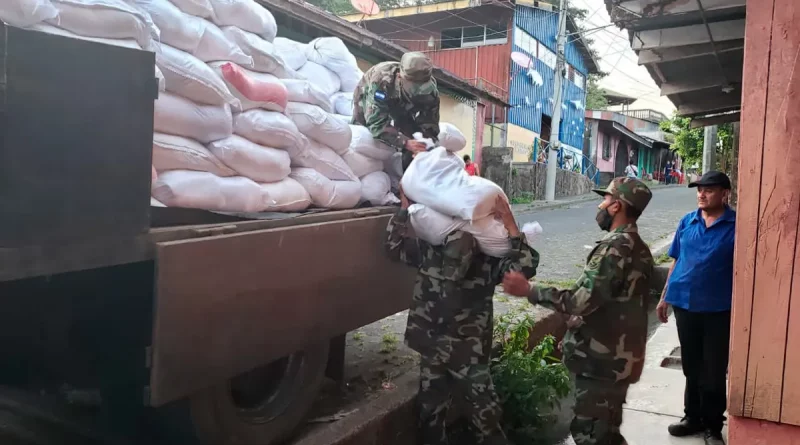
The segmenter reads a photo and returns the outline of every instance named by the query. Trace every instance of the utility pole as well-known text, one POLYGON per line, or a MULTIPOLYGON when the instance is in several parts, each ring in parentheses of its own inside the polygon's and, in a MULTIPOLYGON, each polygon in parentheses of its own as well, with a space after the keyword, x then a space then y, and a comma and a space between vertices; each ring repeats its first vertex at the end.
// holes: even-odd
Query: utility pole
POLYGON ((704 129, 704 140, 702 162, 702 173, 704 174, 711 170, 715 170, 715 159, 717 140, 717 125, 713 126, 706 126, 704 129))
POLYGON ((559 132, 562 108, 562 83, 564 78, 567 11, 568 0, 561 0, 560 3, 556 53, 557 57, 554 84, 553 109, 551 123, 551 138, 547 164, 545 190, 545 199, 548 201, 555 201, 555 189, 556 183, 558 151, 561 145, 559 132))

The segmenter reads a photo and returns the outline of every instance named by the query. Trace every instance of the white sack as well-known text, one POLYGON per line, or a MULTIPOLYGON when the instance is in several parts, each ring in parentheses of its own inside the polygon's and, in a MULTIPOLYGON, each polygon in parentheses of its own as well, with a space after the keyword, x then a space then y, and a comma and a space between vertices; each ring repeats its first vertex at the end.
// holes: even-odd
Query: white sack
POLYGON ((306 47, 306 55, 309 61, 324 66, 329 70, 337 74, 344 72, 353 67, 358 67, 357 61, 355 57, 348 49, 341 39, 334 37, 323 37, 312 40, 306 47))
POLYGON ((314 85, 312 81, 297 79, 281 79, 281 81, 287 89, 289 101, 314 105, 318 106, 328 113, 333 112, 333 107, 328 95, 314 85))
POLYGON ((58 14, 58 9, 48 0, 3 0, 0 4, 0 20, 16 27, 27 27, 48 20, 55 19, 58 14))
POLYGON ((380 171, 371 173, 360 178, 361 182, 361 199, 370 203, 375 206, 392 205, 400 203, 400 200, 390 191, 391 187, 391 181, 389 177, 385 172, 380 171))
POLYGON ((362 177, 372 173, 381 171, 383 168, 383 163, 382 161, 370 158, 350 150, 341 156, 357 177, 362 177))
POLYGON ((79 35, 90 37, 98 37, 112 39, 134 39, 144 48, 151 49, 153 40, 158 41, 158 29, 153 24, 149 16, 144 12, 120 0, 52 0, 52 5, 58 9, 58 17, 48 19, 49 23, 79 35))
POLYGON ((306 148, 308 141, 299 131, 291 119, 282 113, 266 111, 259 109, 254 109, 240 114, 234 117, 234 133, 261 145, 289 151, 289 155, 306 148))
POLYGON ((193 140, 178 136, 159 133, 153 133, 153 166, 159 172, 170 170, 188 170, 208 172, 218 176, 235 176, 236 172, 224 164, 204 146, 193 140))
POLYGON ((160 42, 191 53, 198 47, 205 28, 203 19, 185 13, 168 0, 128 0, 133 4, 148 13, 160 32, 160 42))
POLYGON ((152 197, 169 207, 193 208, 225 212, 261 212, 265 206, 262 197, 262 190, 258 184, 247 178, 237 176, 224 178, 205 172, 178 170, 174 170, 160 173, 152 190, 152 197))
POLYGON ((154 131, 186 137, 205 143, 228 137, 233 133, 233 119, 229 105, 218 106, 198 104, 179 96, 163 92, 155 102, 154 107, 154 131))
POLYGON ((424 205, 415 203, 409 206, 408 210, 410 217, 411 224, 417 237, 435 246, 442 245, 447 235, 454 231, 460 230, 466 225, 466 221, 444 215, 424 205))
POLYGON ((209 66, 190 54, 167 45, 161 45, 161 52, 156 55, 157 64, 163 73, 166 80, 166 90, 199 103, 213 105, 223 105, 228 104, 235 110, 240 110, 241 104, 231 93, 222 78, 215 73, 209 66))
POLYGON ((444 147, 447 151, 454 152, 458 152, 464 149, 467 143, 463 134, 455 125, 441 121, 439 125, 440 130, 438 136, 438 145, 444 147))
POLYGON ((265 205, 262 211, 295 212, 305 210, 310 206, 312 202, 311 198, 305 188, 294 179, 287 177, 278 182, 260 184, 262 195, 262 200, 265 205))
POLYGON ((329 97, 339 91, 341 87, 341 81, 337 75, 323 66, 313 62, 309 61, 300 68, 297 73, 304 78, 310 81, 322 91, 325 95, 329 97))
POLYGON ((403 175, 401 181, 402 187, 407 196, 413 201, 427 206, 443 214, 471 221, 477 220, 491 214, 498 196, 508 200, 501 188, 489 180, 467 174, 463 160, 455 154, 449 152, 443 147, 438 147, 430 151, 417 154, 403 175))
POLYGON ((323 144, 332 149, 338 154, 342 154, 347 153, 352 137, 350 126, 326 112, 321 108, 317 106, 308 104, 293 102, 289 102, 286 112, 295 124, 300 132, 307 137, 323 144))
POLYGON ((214 11, 214 22, 220 26, 235 26, 244 30, 257 34, 269 42, 273 41, 277 32, 277 26, 273 15, 266 9, 252 0, 210 0, 214 11))
POLYGON ((292 163, 292 167, 302 167, 313 168, 329 179, 343 181, 356 181, 358 178, 342 158, 331 149, 310 139, 306 149, 295 152, 289 152, 292 163))
POLYGON ((307 62, 307 58, 305 54, 306 46, 308 45, 285 38, 280 37, 276 37, 273 42, 277 54, 280 56, 287 66, 293 70, 298 70, 307 62))
POLYGON ((397 151, 380 140, 374 139, 369 129, 363 126, 357 125, 350 125, 352 136, 350 147, 350 151, 357 153, 370 158, 382 161, 388 161, 397 151))
POLYGON ((511 248, 511 243, 508 232, 502 222, 496 219, 492 215, 476 220, 464 226, 462 230, 472 234, 477 242, 480 250, 487 255, 501 258, 507 255, 511 248))
POLYGON ((213 142, 208 145, 208 150, 227 166, 236 171, 239 175, 247 177, 257 182, 263 183, 280 181, 288 176, 290 172, 290 157, 286 151, 256 144, 240 136, 234 135, 227 138, 213 142))
POLYGON ((364 75, 363 71, 356 66, 355 67, 351 67, 344 71, 337 73, 337 75, 342 83, 340 88, 342 92, 350 93, 354 92, 364 75))
POLYGON ((333 209, 347 209, 355 207, 359 202, 361 195, 361 184, 358 180, 338 181, 330 180, 319 172, 311 168, 293 168, 290 177, 300 183, 308 192, 315 207, 333 209))
POLYGON ((340 92, 334 95, 331 100, 333 104, 333 109, 336 114, 347 115, 352 116, 353 112, 353 93, 340 92))
POLYGON ((273 44, 257 35, 233 26, 226 26, 223 30, 228 39, 229 39, 239 46, 244 53, 251 57, 253 61, 252 70, 265 73, 280 73, 284 68, 283 61, 278 57, 273 44))
MULTIPOLYGON (((285 105, 278 102, 253 101, 244 96, 244 94, 237 89, 237 86, 226 79, 222 71, 222 67, 231 62, 215 62, 208 64, 220 78, 224 81, 230 92, 240 102, 242 111, 246 111, 259 108, 269 111, 285 112, 285 105)), ((278 78, 271 74, 252 71, 240 66, 237 68, 246 76, 259 83, 270 84, 274 87, 280 89, 285 89, 282 82, 278 78)), ((285 93, 283 98, 285 100, 285 93)))
POLYGON ((203 18, 211 18, 213 15, 213 9, 209 0, 169 0, 182 11, 190 15, 203 18))
POLYGON ((332 114, 335 118, 342 122, 349 124, 353 121, 352 116, 349 116, 337 114, 332 114))
POLYGON ((400 181, 403 175, 402 160, 402 152, 397 152, 392 155, 392 157, 384 161, 384 172, 386 172, 391 181, 391 191, 395 193, 399 192, 399 187, 400 181))
POLYGON ((160 69, 156 65, 154 68, 154 73, 156 80, 157 78, 159 95, 164 93, 166 90, 166 81, 164 76, 160 69))
POLYGON ((204 62, 223 61, 230 61, 246 67, 252 67, 254 63, 253 58, 247 54, 216 25, 206 20, 201 19, 204 26, 204 30, 197 48, 191 53, 204 62))
POLYGON ((529 246, 543 231, 541 225, 537 221, 533 221, 524 224, 520 230, 525 236, 526 240, 529 246))

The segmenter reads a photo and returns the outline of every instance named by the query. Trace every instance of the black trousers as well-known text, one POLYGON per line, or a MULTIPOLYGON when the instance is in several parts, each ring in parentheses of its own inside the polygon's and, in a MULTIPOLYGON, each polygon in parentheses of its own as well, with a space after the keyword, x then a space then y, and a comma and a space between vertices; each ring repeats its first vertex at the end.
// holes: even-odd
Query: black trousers
POLYGON ((684 400, 686 416, 692 419, 701 420, 709 430, 721 431, 723 424, 727 401, 727 373, 728 365, 731 315, 730 311, 709 313, 690 312, 674 306, 680 343, 683 372, 686 378, 686 383, 684 400))

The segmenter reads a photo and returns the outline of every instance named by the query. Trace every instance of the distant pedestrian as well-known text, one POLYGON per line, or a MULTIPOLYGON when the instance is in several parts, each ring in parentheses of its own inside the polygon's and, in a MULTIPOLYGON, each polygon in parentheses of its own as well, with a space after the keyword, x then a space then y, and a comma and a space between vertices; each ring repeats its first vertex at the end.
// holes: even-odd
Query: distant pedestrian
POLYGON ((731 189, 730 178, 721 172, 710 171, 688 186, 697 189, 698 209, 688 214, 680 221, 669 254, 675 260, 670 269, 668 281, 657 308, 658 316, 662 322, 667 322, 669 305, 674 309, 681 348, 681 360, 686 382, 684 401, 685 415, 681 421, 669 426, 669 434, 678 437, 688 436, 704 432, 706 445, 723 445, 722 432, 727 400, 727 374, 729 355, 735 228, 736 212, 726 205, 731 189))
POLYGON ((464 155, 463 159, 465 163, 465 168, 467 172, 470 176, 480 176, 478 165, 471 161, 471 159, 469 155, 464 155))
POLYGON ((665 184, 667 185, 671 184, 672 176, 672 166, 671 162, 668 161, 665 167, 665 184))
POLYGON ((637 178, 638 176, 638 170, 637 168, 634 164, 633 160, 630 160, 629 163, 624 172, 626 177, 631 178, 637 178))

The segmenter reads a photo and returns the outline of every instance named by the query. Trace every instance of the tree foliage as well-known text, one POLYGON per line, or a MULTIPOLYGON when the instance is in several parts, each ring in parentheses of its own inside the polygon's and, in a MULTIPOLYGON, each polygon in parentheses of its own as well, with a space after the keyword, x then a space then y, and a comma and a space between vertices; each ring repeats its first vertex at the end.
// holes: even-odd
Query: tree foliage
MULTIPOLYGON (((662 131, 673 134, 676 138, 672 148, 682 157, 685 166, 702 165, 704 138, 704 128, 691 128, 691 118, 681 117, 676 114, 669 120, 661 122, 660 127, 662 131)), ((716 164, 713 168, 730 174, 737 162, 734 158, 733 141, 733 129, 731 124, 721 124, 717 128, 716 164)))
POLYGON ((605 110, 609 105, 606 95, 606 91, 598 85, 599 76, 593 74, 589 74, 587 81, 586 109, 593 110, 605 110))

